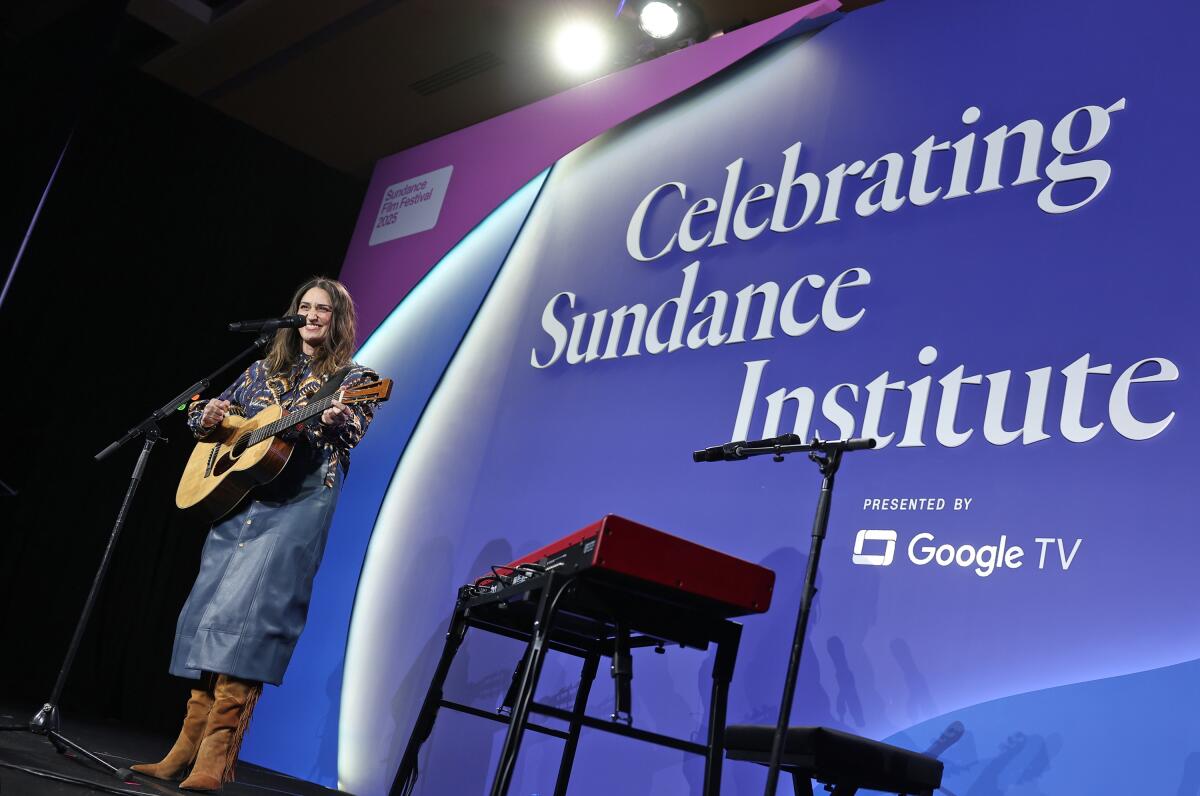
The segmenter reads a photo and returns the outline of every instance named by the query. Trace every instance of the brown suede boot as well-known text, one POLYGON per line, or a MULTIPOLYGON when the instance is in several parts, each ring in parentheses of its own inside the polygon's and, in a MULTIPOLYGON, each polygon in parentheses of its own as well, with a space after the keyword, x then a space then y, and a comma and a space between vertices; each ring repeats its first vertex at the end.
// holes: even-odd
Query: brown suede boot
POLYGON ((214 700, 214 696, 205 689, 193 689, 187 705, 187 712, 179 735, 172 748, 162 760, 157 763, 138 764, 131 766, 132 770, 154 778, 169 780, 177 780, 196 757, 214 700))
POLYGON ((262 683, 243 680, 222 674, 217 677, 215 688, 215 702, 210 712, 202 741, 190 775, 180 784, 181 788, 200 791, 213 791, 219 789, 222 783, 234 780, 234 770, 243 736, 262 688, 262 683))

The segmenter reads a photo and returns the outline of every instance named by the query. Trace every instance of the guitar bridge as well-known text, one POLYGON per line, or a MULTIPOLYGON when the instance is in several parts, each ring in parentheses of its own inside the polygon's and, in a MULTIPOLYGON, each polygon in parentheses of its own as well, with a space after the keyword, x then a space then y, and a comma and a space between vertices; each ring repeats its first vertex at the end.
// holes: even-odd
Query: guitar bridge
POLYGON ((204 477, 209 477, 212 473, 215 464, 219 455, 220 443, 215 443, 211 451, 205 470, 204 477))

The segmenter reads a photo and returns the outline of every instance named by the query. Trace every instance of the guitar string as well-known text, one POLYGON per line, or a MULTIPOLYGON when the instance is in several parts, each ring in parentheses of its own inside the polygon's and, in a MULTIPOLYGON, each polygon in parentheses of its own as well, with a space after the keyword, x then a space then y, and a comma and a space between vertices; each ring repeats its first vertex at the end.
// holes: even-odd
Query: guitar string
POLYGON ((373 389, 374 385, 350 391, 343 391, 328 396, 313 404, 307 405, 291 415, 287 415, 261 428, 250 433, 246 447, 251 447, 283 431, 292 426, 302 422, 325 410, 337 399, 354 403, 370 400, 370 397, 347 397, 341 393, 350 392, 356 393, 373 389))
POLYGON ((336 394, 327 397, 316 403, 304 407, 296 413, 299 417, 285 415, 279 419, 263 427, 252 432, 249 437, 248 447, 252 446, 281 432, 289 427, 297 424, 327 409, 332 402, 337 397, 336 394))

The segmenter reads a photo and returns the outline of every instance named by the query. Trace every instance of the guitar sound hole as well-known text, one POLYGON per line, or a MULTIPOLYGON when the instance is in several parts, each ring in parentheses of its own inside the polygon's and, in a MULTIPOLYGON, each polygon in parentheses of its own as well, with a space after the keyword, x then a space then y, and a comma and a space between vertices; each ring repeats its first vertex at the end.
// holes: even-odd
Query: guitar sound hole
POLYGON ((230 455, 235 459, 239 457, 243 454, 249 445, 249 435, 248 434, 239 438, 233 443, 230 455))

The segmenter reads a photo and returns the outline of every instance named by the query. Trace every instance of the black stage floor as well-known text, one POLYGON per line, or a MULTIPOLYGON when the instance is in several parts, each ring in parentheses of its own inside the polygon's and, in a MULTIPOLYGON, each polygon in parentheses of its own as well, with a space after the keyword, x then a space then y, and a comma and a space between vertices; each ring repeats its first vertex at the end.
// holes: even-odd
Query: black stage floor
MULTIPOLYGON (((71 755, 57 753, 47 738, 20 731, 0 733, 0 796, 78 796, 82 794, 135 794, 139 796, 176 796, 189 793, 162 781, 136 775, 132 781, 123 782, 103 772, 91 762, 71 755)), ((65 737, 119 768, 146 760, 157 761, 169 748, 175 737, 161 737, 103 722, 66 716, 62 732, 65 737)), ((243 762, 237 765, 237 782, 226 784, 220 793, 224 796, 334 796, 340 792, 243 762)), ((38 707, 25 711, 0 705, 0 726, 25 724, 38 707)))

